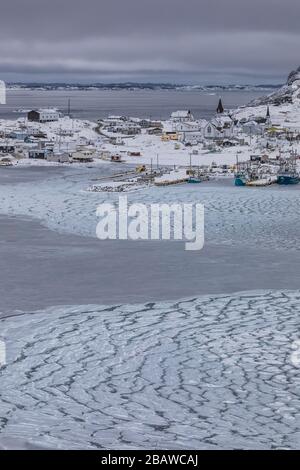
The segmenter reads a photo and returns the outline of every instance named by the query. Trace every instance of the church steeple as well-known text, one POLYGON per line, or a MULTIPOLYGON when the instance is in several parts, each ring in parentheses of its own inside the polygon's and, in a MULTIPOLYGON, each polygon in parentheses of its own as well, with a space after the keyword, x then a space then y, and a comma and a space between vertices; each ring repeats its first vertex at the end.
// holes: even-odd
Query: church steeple
POLYGON ((220 114, 224 113, 224 109, 221 98, 220 97, 217 109, 217 113, 220 114))
POLYGON ((267 109, 266 118, 266 124, 269 125, 271 124, 271 120, 270 109, 268 105, 267 109))

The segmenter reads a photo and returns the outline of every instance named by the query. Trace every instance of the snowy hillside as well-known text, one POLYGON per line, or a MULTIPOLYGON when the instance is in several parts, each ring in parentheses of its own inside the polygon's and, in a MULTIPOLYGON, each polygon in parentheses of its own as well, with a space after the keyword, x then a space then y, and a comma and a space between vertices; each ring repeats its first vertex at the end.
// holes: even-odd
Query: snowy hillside
POLYGON ((292 71, 289 75, 286 84, 282 88, 271 94, 261 98, 259 98, 251 103, 252 106, 256 106, 270 104, 279 105, 289 103, 293 103, 300 99, 300 65, 296 70, 292 71))

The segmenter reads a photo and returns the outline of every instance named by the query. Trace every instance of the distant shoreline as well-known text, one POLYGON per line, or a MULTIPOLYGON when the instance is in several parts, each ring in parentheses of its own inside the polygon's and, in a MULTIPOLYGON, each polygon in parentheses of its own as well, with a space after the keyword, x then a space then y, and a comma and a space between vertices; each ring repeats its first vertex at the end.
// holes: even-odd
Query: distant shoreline
POLYGON ((239 84, 219 85, 196 85, 180 84, 158 83, 110 83, 106 84, 102 83, 89 84, 53 83, 16 83, 7 83, 7 89, 12 90, 17 89, 54 91, 57 90, 79 90, 83 91, 94 90, 125 90, 132 91, 143 90, 160 91, 162 90, 181 91, 251 91, 270 90, 279 89, 283 84, 264 84, 253 85, 247 84, 243 85, 239 84))

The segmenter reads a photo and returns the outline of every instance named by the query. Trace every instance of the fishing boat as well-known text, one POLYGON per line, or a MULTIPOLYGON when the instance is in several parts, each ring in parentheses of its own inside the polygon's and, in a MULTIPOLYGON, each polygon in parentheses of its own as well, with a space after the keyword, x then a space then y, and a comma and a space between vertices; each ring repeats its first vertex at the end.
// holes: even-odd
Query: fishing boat
POLYGON ((235 175, 234 173, 235 181, 235 186, 246 186, 246 185, 249 180, 249 162, 239 162, 238 156, 237 154, 236 168, 235 175))
POLYGON ((281 185, 289 185, 298 184, 300 180, 299 175, 296 173, 298 172, 288 172, 284 173, 278 174, 277 179, 277 183, 281 185))
POLYGON ((268 186, 277 182, 277 177, 271 176, 266 176, 264 177, 260 177, 246 183, 247 186, 258 187, 268 186))
POLYGON ((190 176, 187 181, 189 183, 195 184, 200 183, 203 181, 201 178, 194 176, 190 176))
POLYGON ((187 178, 186 182, 189 183, 194 184, 198 184, 204 181, 210 180, 209 179, 209 177, 204 169, 199 167, 199 165, 197 169, 192 167, 192 154, 190 154, 190 163, 189 167, 186 171, 187 178))
POLYGON ((121 155, 117 154, 113 155, 111 155, 110 161, 116 163, 122 163, 123 161, 121 155))
POLYGON ((0 160, 0 166, 3 167, 8 167, 13 166, 13 165, 12 161, 8 158, 3 158, 1 159, 0 160))
POLYGON ((246 174, 247 173, 236 173, 235 176, 235 186, 246 186, 247 182, 248 182, 248 178, 246 174))
POLYGON ((205 172, 207 171, 198 169, 198 171, 194 170, 190 168, 187 172, 188 177, 187 182, 193 184, 198 184, 204 181, 208 181, 209 179, 209 175, 205 172))
POLYGON ((196 174, 191 174, 188 179, 187 182, 192 184, 196 184, 200 183, 204 181, 209 181, 209 177, 207 174, 203 173, 200 173, 196 174))
POLYGON ((277 177, 277 183, 281 185, 291 185, 298 184, 300 180, 299 172, 297 171, 296 158, 294 157, 283 161, 280 166, 280 168, 277 177))

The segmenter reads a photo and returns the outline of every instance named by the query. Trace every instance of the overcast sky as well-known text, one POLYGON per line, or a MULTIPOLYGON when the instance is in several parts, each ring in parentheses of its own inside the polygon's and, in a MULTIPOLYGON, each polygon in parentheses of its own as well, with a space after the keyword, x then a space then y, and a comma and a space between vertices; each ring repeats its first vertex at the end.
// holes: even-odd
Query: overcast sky
POLYGON ((80 82, 160 81, 178 83, 282 83, 290 70, 300 65, 300 30, 299 26, 300 0, 82 0, 0 0, 0 78, 9 81, 59 81, 80 82))

